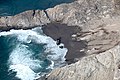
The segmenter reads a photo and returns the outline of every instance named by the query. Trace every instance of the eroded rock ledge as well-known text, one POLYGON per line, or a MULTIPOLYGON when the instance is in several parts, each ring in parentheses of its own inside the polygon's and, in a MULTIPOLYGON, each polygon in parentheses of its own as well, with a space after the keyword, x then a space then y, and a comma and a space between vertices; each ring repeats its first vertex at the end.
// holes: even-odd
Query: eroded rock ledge
POLYGON ((85 57, 79 60, 77 63, 63 67, 64 68, 59 68, 54 70, 47 76, 47 80, 119 80, 120 78, 120 72, 119 65, 120 57, 119 59, 120 53, 120 46, 118 46, 120 45, 116 46, 113 48, 105 52, 99 54, 95 54, 90 56, 85 57))
POLYGON ((99 25, 102 24, 98 21, 105 22, 100 20, 104 18, 109 18, 114 16, 117 15, 119 6, 117 5, 120 5, 115 3, 117 3, 116 1, 118 0, 76 0, 72 3, 67 4, 63 4, 53 7, 55 8, 50 8, 46 10, 35 10, 37 11, 32 10, 24 12, 14 16, 10 16, 2 17, 0 19, 0 25, 1 27, 5 27, 7 26, 8 28, 12 26, 12 27, 14 26, 20 28, 31 27, 36 26, 43 25, 47 23, 54 22, 59 22, 67 24, 70 26, 76 25, 75 26, 83 27, 85 29, 89 29, 89 27, 92 27, 88 25, 91 24, 95 27, 96 26, 95 24, 99 25))
POLYGON ((120 10, 120 0, 77 0, 72 3, 66 4, 62 4, 46 10, 40 11, 41 10, 31 11, 27 11, 14 16, 1 17, 0 20, 0 28, 3 30, 7 28, 8 29, 15 27, 13 28, 29 28, 42 25, 53 22, 58 22, 62 24, 66 24, 70 26, 76 26, 82 29, 76 33, 74 37, 76 41, 86 40, 87 42, 87 49, 79 50, 81 51, 85 50, 86 54, 87 54, 85 57, 81 58, 77 58, 78 62, 75 63, 64 67, 55 69, 51 73, 47 75, 46 79, 49 80, 119 80, 120 78, 120 43, 119 45, 120 39, 120 18, 119 14, 120 10))

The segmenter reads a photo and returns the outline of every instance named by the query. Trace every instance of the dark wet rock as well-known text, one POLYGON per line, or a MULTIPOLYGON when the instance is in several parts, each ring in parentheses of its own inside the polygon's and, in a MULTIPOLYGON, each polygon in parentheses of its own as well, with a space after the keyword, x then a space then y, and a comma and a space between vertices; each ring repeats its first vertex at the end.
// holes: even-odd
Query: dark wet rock
POLYGON ((70 53, 66 55, 66 61, 73 62, 73 61, 77 61, 76 63, 65 66, 66 67, 58 68, 54 69, 51 73, 46 76, 47 80, 119 80, 120 78, 120 71, 119 67, 120 63, 120 27, 119 29, 120 21, 120 15, 119 17, 120 11, 120 1, 118 0, 77 0, 71 3, 58 5, 53 8, 51 8, 44 10, 38 10, 32 11, 34 10, 27 11, 14 16, 0 17, 0 29, 10 29, 14 26, 16 28, 30 28, 34 26, 40 26, 44 25, 45 28, 46 26, 46 31, 53 39, 57 40, 57 38, 61 37, 61 42, 65 42, 65 46, 63 47, 68 47, 69 49, 68 53, 70 53), (62 25, 62 27, 58 27, 55 22, 60 23, 59 26, 62 25), (52 34, 50 31, 48 30, 52 30, 52 34), (53 27, 48 27, 51 26, 54 25, 53 27), (69 33, 69 35, 64 33, 69 33), (55 36, 57 35, 55 34, 59 35, 61 36, 55 36), (77 51, 74 50, 77 48, 77 51), (84 44, 84 46, 82 45, 80 44, 84 44), (69 38, 69 41, 65 41, 68 40, 69 38))

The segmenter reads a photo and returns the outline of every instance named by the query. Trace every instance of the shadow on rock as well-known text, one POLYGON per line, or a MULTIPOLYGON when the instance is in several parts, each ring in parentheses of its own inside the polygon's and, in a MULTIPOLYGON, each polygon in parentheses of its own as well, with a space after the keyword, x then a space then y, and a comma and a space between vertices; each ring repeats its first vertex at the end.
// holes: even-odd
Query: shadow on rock
POLYGON ((78 59, 86 55, 85 50, 86 52, 87 46, 87 42, 82 40, 77 41, 77 36, 76 34, 82 30, 78 27, 76 26, 67 26, 66 24, 54 23, 50 23, 48 24, 43 26, 43 32, 47 35, 51 37, 56 41, 58 42, 56 44, 60 43, 59 42, 64 44, 64 47, 68 49, 68 51, 65 57, 66 57, 66 63, 67 61, 69 65, 70 64, 76 62, 77 60, 78 59))

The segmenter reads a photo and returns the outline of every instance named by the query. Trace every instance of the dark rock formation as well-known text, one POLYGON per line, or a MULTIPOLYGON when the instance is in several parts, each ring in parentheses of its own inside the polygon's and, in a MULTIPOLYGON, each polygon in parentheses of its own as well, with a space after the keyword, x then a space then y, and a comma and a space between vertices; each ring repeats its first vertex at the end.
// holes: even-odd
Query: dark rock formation
POLYGON ((44 25, 48 23, 51 23, 58 22, 62 24, 66 24, 70 26, 76 26, 82 30, 76 32, 71 38, 73 37, 78 41, 84 40, 87 41, 87 48, 88 49, 83 49, 79 51, 83 51, 85 50, 86 54, 86 56, 82 58, 76 58, 77 62, 73 64, 60 68, 54 69, 51 73, 46 76, 47 80, 119 80, 120 78, 120 71, 119 67, 120 63, 120 43, 119 45, 120 39, 120 15, 119 17, 120 9, 120 0, 77 0, 72 3, 58 5, 53 8, 49 8, 49 9, 43 11, 38 10, 34 11, 27 11, 14 16, 1 17, 0 20, 0 28, 2 29, 6 28, 9 29, 14 26, 16 28, 31 28, 31 27, 44 25))

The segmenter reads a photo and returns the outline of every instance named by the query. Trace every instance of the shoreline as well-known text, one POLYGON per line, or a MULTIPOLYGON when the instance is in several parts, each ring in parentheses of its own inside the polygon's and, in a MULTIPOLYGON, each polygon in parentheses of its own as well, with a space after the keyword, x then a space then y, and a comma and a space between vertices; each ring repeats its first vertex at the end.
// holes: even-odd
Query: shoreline
POLYGON ((78 31, 79 30, 77 26, 68 26, 65 24, 63 24, 56 22, 52 23, 48 23, 47 25, 43 25, 42 28, 44 34, 46 34, 46 35, 51 37, 52 38, 56 41, 60 38, 61 38, 61 41, 60 42, 64 44, 64 47, 68 49, 68 52, 66 54, 65 59, 66 57, 66 62, 69 64, 76 62, 75 60, 76 58, 80 58, 86 55, 84 51, 80 52, 80 50, 84 49, 88 46, 87 45, 85 41, 77 41, 72 39, 72 35, 76 34, 78 31))
MULTIPOLYGON (((38 74, 40 77, 44 77, 44 74, 49 74, 54 68, 53 69, 51 68, 51 71, 44 73, 43 76, 42 76, 38 74)), ((41 30, 41 28, 39 29, 39 26, 38 29, 37 29, 37 27, 36 28, 37 30, 41 30)), ((18 30, 19 31, 19 29, 15 29, 15 30, 18 30)), ((53 61, 51 60, 51 62, 53 61)), ((62 67, 62 66, 59 66, 62 67)), ((6 32, 6 33, 8 33, 6 32)), ((65 64, 64 65, 65 66, 65 64)), ((38 79, 36 78, 36 79, 38 79)), ((14 28, 13 28, 14 29, 14 28)), ((34 28, 33 28, 34 29, 34 28)), ((23 30, 24 30, 24 29, 23 30)), ((28 29, 29 30, 29 29, 28 29)), ((30 29, 31 30, 31 29, 30 29)), ((26 31, 27 32, 27 31, 26 31)), ((32 34, 32 33, 31 33, 32 34)), ((8 34, 9 35, 9 34, 8 34)), ((39 35, 39 34, 38 34, 39 35)), ((45 38, 45 37, 44 38, 45 38)), ((39 39, 38 39, 39 40, 39 39)), ((50 42, 49 42, 50 43, 50 42)), ((40 50, 40 49, 39 50, 40 50)), ((17 65, 17 64, 16 65, 17 65)), ((50 66, 51 66, 51 65, 50 66)))
MULTIPOLYGON (((61 38, 61 41, 60 42, 64 44, 64 47, 68 49, 68 53, 67 51, 65 58, 67 63, 70 64, 76 62, 76 59, 79 58, 84 57, 86 55, 84 51, 80 52, 80 50, 88 48, 87 47, 86 41, 77 41, 72 39, 72 35, 77 34, 75 33, 80 32, 81 29, 78 29, 78 26, 67 26, 67 24, 62 24, 58 22, 52 22, 54 23, 50 23, 43 25, 41 25, 42 29, 44 34, 51 37, 52 38, 56 41, 57 41, 57 39, 61 38)), ((36 26, 32 27, 22 27, 24 28, 16 27, 18 28, 14 27, 5 27, 1 28, 1 31, 0 32, 4 31, 8 31, 12 29, 18 30, 21 29, 25 30, 30 29, 37 27, 38 27, 40 26, 36 26)), ((59 44, 58 46, 60 46, 59 44)))
POLYGON ((7 26, 5 27, 0 27, 0 32, 5 31, 9 31, 13 29, 16 30, 20 30, 21 29, 25 30, 32 29, 40 26, 36 26, 24 27, 19 27, 11 26, 7 26))

